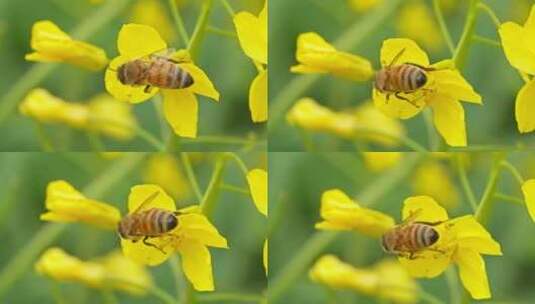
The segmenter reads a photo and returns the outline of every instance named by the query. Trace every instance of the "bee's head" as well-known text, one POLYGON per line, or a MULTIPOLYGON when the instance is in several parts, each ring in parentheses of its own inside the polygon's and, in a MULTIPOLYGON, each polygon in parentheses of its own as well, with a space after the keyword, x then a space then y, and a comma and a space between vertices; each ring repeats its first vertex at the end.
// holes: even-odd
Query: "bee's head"
POLYGON ((175 228, 178 224, 178 220, 176 216, 172 215, 169 215, 166 221, 166 231, 169 231, 175 228))
POLYGON ((415 77, 415 82, 418 88, 420 88, 424 86, 427 82, 427 77, 425 73, 423 72, 419 72, 421 73, 417 73, 417 75, 415 77))
POLYGON ((428 247, 434 244, 438 241, 439 237, 439 233, 434 229, 430 229, 426 231, 425 239, 428 247))

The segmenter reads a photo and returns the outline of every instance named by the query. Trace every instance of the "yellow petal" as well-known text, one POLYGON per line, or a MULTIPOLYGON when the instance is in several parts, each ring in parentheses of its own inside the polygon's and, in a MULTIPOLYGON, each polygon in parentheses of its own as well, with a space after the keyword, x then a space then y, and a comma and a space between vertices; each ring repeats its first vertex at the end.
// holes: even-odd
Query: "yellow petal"
POLYGON ((258 17, 248 12, 239 12, 234 16, 233 20, 237 33, 240 44, 247 56, 254 60, 267 65, 268 55, 267 14, 267 0, 264 8, 258 17))
POLYGON ((154 208, 158 208, 167 210, 171 211, 175 211, 176 207, 175 203, 171 197, 158 185, 145 184, 143 185, 138 185, 131 188, 128 199, 128 210, 130 214, 135 211, 138 212, 154 208), (158 193, 154 198, 149 201, 146 200, 151 197, 156 194, 154 193, 158 193))
POLYGON ((106 94, 102 94, 92 98, 89 102, 89 128, 108 136, 121 140, 127 140, 132 139, 135 135, 134 131, 136 126, 136 120, 132 111, 132 107, 128 104, 117 100, 106 94))
POLYGON ((156 153, 151 155, 144 170, 142 175, 144 183, 152 184, 156 184, 160 186, 175 199, 179 201, 190 199, 191 191, 189 181, 185 175, 185 171, 180 167, 177 159, 172 154, 160 153, 156 153))
POLYGON ((524 38, 528 36, 525 30, 518 24, 511 22, 507 22, 500 25, 499 32, 506 57, 512 66, 528 74, 535 74, 535 53, 529 49, 524 38))
POLYGON ((430 104, 433 110, 434 124, 437 129, 448 145, 456 147, 463 147, 467 145, 466 130, 464 111, 463 107, 457 100, 447 97, 436 95, 434 95, 433 100, 430 104))
POLYGON ((216 101, 219 101, 220 95, 218 91, 215 88, 213 84, 204 71, 195 65, 190 63, 183 63, 178 65, 190 74, 194 81, 193 85, 192 85, 185 90, 201 95, 206 96, 216 101))
POLYGON ((459 269, 459 275, 464 286, 469 292, 474 299, 489 299, 491 296, 484 259, 474 250, 468 249, 464 249, 459 251, 454 255, 454 259, 458 265, 459 269))
POLYGON ((381 63, 383 67, 392 64, 393 59, 404 50, 393 65, 398 65, 404 63, 411 63, 419 65, 426 67, 429 66, 429 60, 427 55, 413 40, 402 38, 395 38, 391 39, 384 40, 381 50, 381 56, 380 54, 381 63))
POLYGON ((268 264, 269 259, 268 250, 268 240, 266 239, 264 243, 263 250, 263 264, 266 275, 267 277, 269 269, 268 264))
POLYGON ((228 248, 227 241, 224 237, 220 235, 218 231, 203 214, 190 213, 188 214, 179 215, 178 220, 179 224, 176 229, 180 235, 188 239, 192 239, 206 246, 221 248, 228 248))
POLYGON ((379 172, 393 167, 399 164, 403 157, 403 152, 363 152, 362 155, 366 166, 370 171, 379 172))
MULTIPOLYGON (((388 147, 391 147, 399 145, 398 138, 405 136, 406 132, 405 128, 399 120, 388 116, 383 113, 370 102, 365 102, 355 108, 354 117, 356 128, 354 132, 356 137, 364 140, 388 147)), ((338 130, 337 134, 341 134, 346 124, 342 123, 342 114, 346 114, 342 112, 337 116, 340 123, 336 124, 336 128, 333 130, 338 130)))
POLYGON ((167 43, 163 40, 155 29, 147 25, 135 24, 132 23, 123 25, 119 33, 117 42, 119 54, 132 58, 141 57, 160 51, 167 49, 167 43))
POLYGON ((192 284, 195 290, 200 291, 213 291, 214 287, 212 271, 211 256, 209 251, 205 246, 198 242, 192 241, 183 242, 178 249, 181 255, 182 265, 183 270, 187 278, 192 284))
POLYGON ((318 67, 316 67, 299 64, 290 67, 290 71, 294 73, 298 73, 309 74, 313 73, 324 74, 328 72, 318 67))
POLYGON ((134 3, 131 9, 130 21, 133 23, 144 24, 152 27, 158 30, 162 37, 167 40, 172 40, 174 32, 172 23, 168 14, 167 8, 161 1, 155 0, 141 0, 134 3))
POLYGON ((395 24, 398 31, 401 37, 409 37, 417 41, 430 50, 437 51, 444 45, 440 30, 434 18, 433 13, 429 7, 423 2, 409 2, 402 6, 398 12, 395 24))
POLYGON ((257 75, 251 84, 249 92, 249 108, 251 113, 251 117, 252 121, 258 123, 267 121, 268 117, 268 71, 264 70, 257 75))
POLYGON ((268 215, 268 174, 265 170, 259 169, 253 169, 248 172, 247 176, 247 180, 253 201, 259 211, 266 216, 268 215))
POLYGON ((459 194, 456 188, 455 183, 447 167, 438 161, 427 161, 417 168, 412 179, 411 184, 413 190, 413 194, 418 195, 426 195, 434 198, 443 206, 450 210, 457 207, 459 203, 459 194))
POLYGON ((31 48, 35 50, 40 51, 51 41, 63 42, 67 42, 72 40, 70 36, 59 28, 58 26, 51 21, 47 20, 35 22, 32 27, 31 44, 31 48))
POLYGON ((481 104, 481 96, 475 92, 471 85, 464 78, 457 70, 444 69, 431 72, 437 88, 437 94, 441 94, 455 99, 474 103, 481 104))
POLYGON ((153 284, 151 275, 146 268, 123 255, 120 251, 114 251, 103 257, 96 259, 95 262, 101 265, 105 268, 105 274, 106 282, 111 288, 123 290, 133 295, 144 295, 151 286, 153 284))
POLYGON ((64 59, 48 54, 43 54, 35 52, 35 53, 26 54, 25 56, 25 60, 29 61, 42 62, 60 62, 64 59))
POLYGON ((525 181, 523 185, 522 186, 522 190, 527 208, 531 218, 535 223, 535 179, 531 179, 526 181, 525 181))
POLYGON ((149 92, 145 92, 145 86, 141 86, 125 85, 120 82, 117 75, 117 71, 120 66, 125 63, 132 59, 128 57, 122 56, 118 56, 111 61, 105 73, 105 86, 107 91, 114 97, 120 101, 122 101, 134 103, 138 103, 146 100, 152 97, 158 93, 159 89, 153 86, 149 92))
POLYGON ((374 105, 383 113, 388 116, 393 118, 406 119, 412 118, 423 110, 425 106, 425 98, 419 93, 410 94, 406 94, 407 98, 412 102, 398 98, 393 94, 386 94, 379 92, 374 87, 372 93, 374 105))
POLYGON ((163 98, 164 112, 166 119, 171 126, 176 134, 183 137, 195 138, 197 135, 198 105, 196 96, 191 92, 187 90, 162 90, 163 98))
POLYGON ((144 244, 142 240, 136 242, 130 241, 132 240, 121 239, 121 247, 124 255, 129 258, 138 263, 145 265, 155 266, 160 264, 167 260, 173 253, 173 248, 172 244, 169 240, 162 238, 151 238, 148 242, 162 249, 164 252, 158 249, 148 245, 144 244))
POLYGON ((492 255, 502 255, 500 244, 494 240, 488 231, 475 219, 473 215, 466 215, 452 220, 448 222, 449 233, 455 234, 460 248, 466 248, 474 250, 480 253, 492 255))
POLYGON ((444 272, 449 265, 451 260, 451 252, 447 252, 444 254, 432 251, 427 250, 417 254, 414 259, 410 259, 403 257, 398 257, 399 262, 401 263, 410 274, 412 276, 418 278, 433 278, 439 275, 444 272))
POLYGON ((523 86, 518 93, 516 98, 515 109, 515 115, 519 132, 524 133, 535 131, 535 80, 531 80, 531 81, 523 86))
POLYGON ((404 206, 402 212, 402 219, 405 220, 410 216, 412 221, 429 222, 433 223, 436 222, 444 221, 448 220, 448 215, 445 209, 438 204, 432 197, 426 196, 414 196, 407 198, 404 202, 404 206))

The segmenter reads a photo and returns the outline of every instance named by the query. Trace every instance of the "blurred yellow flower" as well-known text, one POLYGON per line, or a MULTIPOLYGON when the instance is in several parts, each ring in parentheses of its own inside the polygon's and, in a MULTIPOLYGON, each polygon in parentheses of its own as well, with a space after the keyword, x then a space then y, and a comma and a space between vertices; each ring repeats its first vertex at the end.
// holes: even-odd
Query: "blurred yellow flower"
POLYGON ((81 222, 97 226, 106 229, 116 229, 121 218, 120 211, 116 208, 108 204, 87 198, 66 181, 62 180, 57 180, 49 183, 47 187, 45 204, 48 212, 41 214, 40 219, 45 221, 62 222, 81 222))
MULTIPOLYGON (((533 5, 529 16, 524 26, 511 22, 505 22, 499 27, 499 32, 506 57, 511 65, 522 72, 535 76, 535 44, 532 38, 535 34, 535 5, 533 5)), ((535 80, 532 79, 523 86, 517 94, 515 106, 515 113, 518 130, 522 133, 531 132, 535 130, 535 104, 532 102, 535 97, 535 80)))
POLYGON ((146 294, 146 289, 152 285, 152 279, 149 272, 142 266, 125 257, 119 252, 113 252, 106 256, 90 261, 83 261, 68 254, 59 248, 54 247, 46 250, 35 264, 36 271, 55 280, 70 282, 78 282, 93 288, 112 289, 122 290, 134 295, 142 295, 146 294))
POLYGON ((257 67, 259 73, 252 82, 249 91, 249 107, 251 114, 252 121, 256 123, 267 121, 268 117, 268 73, 267 69, 268 55, 268 4, 265 0, 263 8, 257 17, 250 13, 243 11, 238 13, 234 16, 233 20, 241 47, 247 56, 251 58, 257 67))
POLYGON ((339 51, 334 47, 323 39, 319 34, 312 32, 300 34, 297 40, 296 58, 299 64, 291 67, 291 71, 295 73, 328 73, 336 76, 355 81, 364 81, 368 80, 373 76, 374 72, 370 62, 366 59, 362 57, 339 51))
POLYGON ((121 140, 128 140, 134 137, 134 131, 136 124, 136 120, 129 105, 118 101, 106 94, 102 94, 95 97, 86 104, 80 103, 67 102, 51 94, 46 90, 38 88, 31 91, 28 94, 19 106, 19 111, 23 114, 43 123, 56 123, 65 124, 70 127, 87 130, 100 133, 121 140))
POLYGON ((130 18, 129 18, 132 23, 147 25, 157 29, 164 39, 168 41, 172 39, 174 34, 173 26, 169 18, 168 12, 168 8, 163 5, 161 1, 157 0, 136 0, 131 10, 130 18))
POLYGON ((264 243, 263 250, 263 263, 266 275, 267 277, 269 269, 268 264, 269 259, 268 250, 268 240, 266 239, 264 243))
MULTIPOLYGON (((177 211, 178 226, 164 236, 151 238, 150 242, 159 248, 145 245, 141 242, 135 242, 125 239, 120 239, 124 255, 139 263, 150 265, 157 265, 163 263, 175 250, 180 254, 184 273, 195 289, 201 291, 213 291, 214 287, 212 271, 211 256, 207 247, 228 248, 226 239, 221 235, 205 216, 195 210, 199 208, 188 208, 177 211)), ((137 212, 154 208, 158 208, 176 212, 175 202, 160 186, 146 184, 132 187, 128 200, 128 212, 133 212, 149 197, 155 193, 160 193, 154 199, 143 206, 137 212)))
MULTIPOLYGON (((427 72, 427 82, 422 88, 412 93, 404 93, 402 97, 410 101, 397 98, 394 94, 384 94, 373 88, 374 104, 382 111, 389 116, 404 119, 412 118, 426 107, 430 106, 434 114, 434 123, 438 131, 449 146, 467 146, 464 110, 459 101, 465 101, 481 105, 481 96, 476 93, 470 85, 456 69, 444 67, 449 66, 447 61, 442 61, 430 67, 437 70, 427 72)), ((400 53, 396 64, 410 63, 426 67, 430 66, 429 60, 426 53, 413 41, 409 39, 386 39, 381 49, 381 60, 383 67, 391 64, 393 59, 400 53)))
POLYGON ((403 6, 402 6, 397 16, 395 26, 401 37, 405 37, 413 39, 424 46, 424 47, 433 51, 439 51, 443 46, 442 36, 438 26, 435 21, 433 14, 428 7, 423 1, 409 1, 403 6))
POLYGON ((418 299, 418 286, 414 280, 400 264, 394 261, 388 260, 382 260, 370 268, 360 269, 352 266, 339 260, 336 256, 330 255, 324 255, 314 264, 309 273, 310 278, 314 281, 336 289, 350 289, 369 296, 373 296, 383 300, 395 303, 416 303, 418 299))
POLYGON ((362 155, 363 155, 364 163, 369 170, 375 172, 380 172, 393 167, 397 165, 402 159, 404 154, 401 152, 363 152, 362 155))
POLYGON ((310 98, 302 98, 295 103, 293 107, 289 110, 286 117, 289 123, 309 131, 324 132, 338 136, 347 139, 360 139, 386 146, 395 146, 399 143, 396 138, 405 135, 405 129, 401 123, 397 120, 386 116, 369 103, 365 103, 355 108, 342 112, 335 112, 319 104, 314 100, 310 98))
POLYGON ((156 184, 160 186, 175 199, 182 200, 189 198, 191 194, 189 182, 185 176, 176 159, 172 154, 157 153, 152 155, 148 160, 143 175, 143 181, 148 184, 156 184))
POLYGON ((436 198, 440 204, 448 209, 453 209, 457 207, 459 203, 459 194, 450 174, 447 167, 437 161, 427 161, 418 167, 411 180, 411 186, 415 195, 427 195, 436 198))
POLYGON ((357 12, 362 13, 374 8, 379 4, 383 2, 385 0, 348 0, 350 7, 357 12))
POLYGON ((246 176, 250 191, 253 201, 257 208, 259 212, 266 216, 268 215, 268 174, 266 170, 260 169, 253 169, 248 172, 247 176, 246 176))
MULTIPOLYGON (((149 26, 137 24, 126 24, 121 29, 118 36, 118 44, 119 56, 112 60, 106 71, 105 78, 105 85, 108 92, 119 100, 134 103, 142 102, 152 97, 160 91, 158 87, 154 87, 146 93, 145 86, 123 85, 118 78, 117 71, 120 66, 135 59, 148 60, 151 55, 167 50, 167 43, 163 40, 155 29, 149 26)), ((198 67, 192 63, 187 50, 180 50, 170 55, 172 60, 179 62, 178 66, 190 74, 194 81, 192 85, 183 89, 162 89, 164 114, 176 134, 180 136, 193 138, 197 136, 198 104, 196 94, 204 95, 219 102, 219 93, 214 87, 207 75, 198 67)))
POLYGON ((535 179, 532 179, 525 181, 522 186, 522 190, 528 212, 532 220, 535 222, 535 179))
POLYGON ((432 278, 442 274, 451 263, 457 264, 462 283, 474 299, 486 299, 491 297, 484 261, 480 254, 495 255, 502 255, 500 244, 495 241, 489 233, 472 215, 468 215, 456 218, 450 220, 446 211, 432 198, 428 196, 415 196, 405 199, 402 214, 403 221, 410 216, 413 222, 420 222, 441 223, 434 226, 440 237, 437 242, 431 246, 417 252, 412 259, 405 256, 398 256, 399 260, 406 268, 412 276, 432 278))
POLYGON ((74 40, 51 21, 45 20, 36 22, 32 27, 31 46, 35 53, 26 54, 25 59, 29 61, 46 62, 63 62, 91 70, 96 71, 103 69, 109 61, 104 50, 93 45, 80 41, 74 40))
POLYGON ((353 230, 372 237, 379 237, 394 226, 395 222, 390 216, 374 210, 362 207, 356 202, 352 200, 342 191, 338 189, 332 189, 322 193, 320 214, 323 220, 315 225, 316 229, 327 230, 353 230))

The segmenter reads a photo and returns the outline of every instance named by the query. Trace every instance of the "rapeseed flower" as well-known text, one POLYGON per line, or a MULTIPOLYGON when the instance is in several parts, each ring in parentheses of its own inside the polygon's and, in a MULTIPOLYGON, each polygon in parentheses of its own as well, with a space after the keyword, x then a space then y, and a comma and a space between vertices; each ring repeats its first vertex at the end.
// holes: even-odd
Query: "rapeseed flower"
POLYGON ((439 28, 435 21, 433 14, 424 1, 408 1, 401 7, 396 19, 395 24, 397 31, 401 37, 405 37, 413 39, 428 49, 434 51, 440 50, 444 44, 439 28))
POLYGON ((367 11, 375 7, 379 4, 380 4, 385 0, 348 0, 350 7, 356 11, 360 13, 366 12, 367 11))
POLYGON ((306 130, 317 132, 323 132, 335 135, 345 139, 360 139, 389 147, 396 146, 398 142, 397 138, 405 135, 405 129, 401 123, 397 120, 386 116, 375 108, 371 103, 365 103, 357 107, 338 112, 333 111, 310 98, 302 98, 296 102, 292 108, 288 111, 286 118, 291 125, 297 126, 306 130))
POLYGON ((401 152, 363 152, 362 154, 365 166, 371 171, 376 172, 380 172, 394 167, 399 164, 402 159, 404 154, 401 152))
POLYGON ((63 62, 84 68, 89 70, 96 71, 103 69, 109 61, 104 50, 88 43, 72 39, 68 34, 64 32, 55 24, 52 21, 46 20, 35 22, 32 28, 31 41, 31 47, 35 52, 26 55, 25 59, 29 61, 46 62, 63 62))
POLYGON ((93 288, 106 289, 115 289, 124 291, 134 295, 142 295, 146 294, 146 290, 152 285, 152 279, 149 272, 141 265, 132 261, 124 256, 119 252, 112 252, 106 256, 89 261, 83 261, 75 257, 68 254, 60 248, 54 247, 46 250, 35 264, 36 271, 59 281, 74 282, 78 282, 93 288))
POLYGON ((333 255, 324 255, 314 264, 309 273, 309 277, 314 281, 336 289, 347 289, 356 291, 360 293, 396 303, 416 303, 418 299, 418 286, 414 280, 408 273, 403 266, 396 262, 391 260, 383 260, 368 268, 356 268, 349 264, 343 262, 333 255))
POLYGON ((191 190, 189 182, 184 174, 183 170, 179 165, 177 160, 172 154, 157 153, 159 154, 153 154, 147 161, 143 176, 144 183, 151 184, 156 184, 160 186, 176 200, 183 200, 188 199, 191 195, 191 190))
POLYGON ((158 0, 137 0, 132 7, 129 20, 130 19, 131 23, 142 24, 150 26, 158 30, 164 40, 168 41, 172 39, 174 34, 173 25, 168 16, 168 8, 164 6, 162 2, 158 0))
POLYGON ((466 146, 467 141, 464 110, 461 105, 460 100, 477 104, 481 104, 481 96, 476 93, 470 85, 456 69, 448 61, 444 61, 431 65, 426 53, 413 41, 409 39, 386 39, 381 49, 381 61, 383 67, 390 65, 395 57, 399 56, 394 64, 412 63, 427 68, 434 69, 426 73, 427 81, 423 87, 412 93, 403 93, 402 97, 407 100, 400 99, 393 94, 384 94, 373 88, 373 97, 375 105, 388 116, 404 119, 411 118, 428 106, 433 110, 435 127, 449 146, 466 146))
POLYGON ((436 160, 429 160, 419 166, 414 173, 411 179, 411 183, 412 193, 419 195, 425 195, 436 198, 441 205, 450 210, 456 208, 459 204, 459 193, 457 190, 451 175, 447 167, 438 161, 436 160))
POLYGON ((246 177, 249 187, 250 191, 253 201, 259 212, 266 216, 268 215, 268 174, 266 170, 260 169, 253 169, 248 172, 246 177))
POLYGON ((146 90, 146 86, 123 85, 117 75, 117 71, 121 65, 136 59, 147 60, 153 55, 168 50, 167 43, 163 40, 155 29, 149 26, 137 24, 126 24, 121 29, 118 36, 118 47, 119 55, 110 62, 105 75, 105 86, 109 93, 119 100, 134 103, 139 103, 149 99, 161 91, 163 98, 163 105, 165 117, 172 127, 175 133, 180 136, 193 138, 197 137, 198 103, 196 94, 204 95, 218 102, 220 94, 214 87, 207 75, 191 61, 189 54, 185 49, 169 54, 171 60, 176 61, 179 67, 189 73, 193 80, 193 84, 187 88, 179 89, 160 89, 156 87, 146 90))
POLYGON ((248 12, 244 11, 237 13, 233 18, 233 20, 241 47, 245 53, 255 64, 258 70, 258 74, 252 82, 249 91, 249 105, 252 121, 256 123, 268 121, 268 71, 267 67, 268 59, 268 29, 267 25, 268 15, 268 4, 266 0, 262 9, 258 16, 256 16, 248 12))
POLYGON ((307 74, 314 73, 329 74, 354 81, 365 81, 371 79, 374 72, 371 63, 366 59, 362 57, 339 51, 333 46, 326 41, 319 34, 312 32, 300 34, 297 40, 296 58, 299 64, 291 67, 291 71, 295 73, 300 73, 307 74))
POLYGON ((96 132, 120 140, 128 140, 133 138, 136 125, 136 120, 129 105, 119 101, 106 94, 97 95, 87 103, 77 103, 65 101, 51 94, 46 90, 38 88, 29 92, 19 106, 19 110, 22 114, 30 117, 41 123, 53 123, 64 124, 70 127, 78 129, 84 129, 92 132, 96 132))
MULTIPOLYGON (((535 34, 535 5, 533 5, 528 18, 523 26, 513 22, 505 22, 499 27, 499 32, 506 57, 510 64, 521 72, 531 75, 535 75, 535 44, 532 39, 535 34)), ((532 100, 535 98, 535 81, 532 77, 519 91, 516 97, 515 110, 515 115, 519 132, 524 133, 535 131, 535 105, 532 100)))

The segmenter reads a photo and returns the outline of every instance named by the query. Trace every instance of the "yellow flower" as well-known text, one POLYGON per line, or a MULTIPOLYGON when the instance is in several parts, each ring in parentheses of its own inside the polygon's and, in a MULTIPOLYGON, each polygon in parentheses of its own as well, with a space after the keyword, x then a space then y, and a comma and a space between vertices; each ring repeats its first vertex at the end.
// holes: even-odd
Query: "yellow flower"
POLYGON ((354 10, 360 13, 362 13, 374 8, 379 4, 383 2, 385 0, 348 0, 350 7, 354 10))
MULTIPOLYGON (((210 291, 214 289, 211 260, 211 256, 207 247, 227 248, 227 242, 205 216, 190 208, 179 210, 177 227, 164 236, 151 238, 150 242, 159 248, 145 245, 142 241, 134 242, 121 238, 121 244, 124 255, 139 263, 150 265, 157 265, 163 263, 175 250, 180 254, 184 273, 195 289, 201 291, 210 291)), ((159 208, 174 212, 176 211, 175 202, 158 185, 139 185, 132 188, 128 200, 129 213, 135 211, 146 199, 155 193, 159 193, 153 200, 143 206, 138 212, 153 208, 159 208)))
POLYGON ((380 172, 393 167, 397 165, 402 160, 403 156, 403 152, 366 152, 362 153, 365 165, 370 170, 374 172, 380 172))
POLYGON ((327 42, 319 34, 312 32, 300 34, 297 40, 296 58, 300 65, 291 67, 291 71, 297 73, 328 73, 336 76, 355 81, 365 81, 370 79, 374 73, 370 62, 365 58, 336 50, 337 49, 327 42))
POLYGON ((164 39, 168 41, 172 39, 174 34, 173 26, 168 16, 168 11, 166 7, 158 0, 137 0, 133 6, 130 17, 130 21, 134 23, 147 25, 157 29, 164 39))
POLYGON ((320 213, 323 221, 315 225, 316 229, 327 230, 354 230, 369 236, 375 237, 379 237, 394 226, 395 222, 390 216, 374 210, 362 207, 356 202, 350 199, 345 193, 338 189, 333 189, 323 192, 321 200, 321 206, 320 213))
POLYGON ((369 103, 365 103, 362 105, 344 112, 335 112, 326 107, 320 105, 314 100, 310 98, 302 98, 296 102, 287 114, 287 119, 290 124, 297 126, 306 130, 329 133, 347 139, 361 139, 379 144, 385 146, 396 146, 399 142, 395 139, 406 134, 402 124, 397 120, 386 116, 369 103))
POLYGON ((103 69, 109 61, 104 50, 93 45, 80 41, 74 40, 51 21, 46 20, 37 22, 32 26, 31 48, 36 52, 25 55, 25 59, 29 61, 46 62, 63 62, 78 66, 87 69, 95 71, 103 69))
POLYGON ((134 137, 134 130, 136 121, 129 105, 118 101, 106 94, 101 94, 90 100, 87 104, 68 102, 52 95, 47 91, 43 89, 33 89, 28 94, 19 106, 19 109, 21 113, 43 123, 58 123, 79 129, 84 129, 96 132, 121 140, 128 140, 134 137))
POLYGON ((399 263, 389 260, 383 260, 370 268, 360 269, 339 260, 336 256, 330 255, 324 255, 315 263, 309 273, 310 278, 314 281, 336 289, 350 289, 366 295, 372 296, 395 303, 416 303, 418 299, 418 286, 404 268, 399 263))
POLYGON ((247 176, 246 176, 250 191, 253 201, 257 208, 259 212, 266 216, 268 215, 268 174, 265 170, 261 169, 253 169, 248 172, 247 176))
POLYGON ((47 187, 45 204, 48 211, 40 216, 40 220, 58 222, 81 222, 97 226, 106 229, 115 229, 121 218, 119 210, 111 205, 87 198, 66 181, 62 180, 58 180, 49 183, 47 187))
MULTIPOLYGON (((534 5, 526 22, 523 27, 513 22, 505 22, 499 27, 499 32, 506 57, 511 65, 517 69, 523 72, 531 75, 535 75, 535 43, 532 38, 535 34, 535 5, 534 5)), ((516 97, 515 113, 518 130, 522 133, 531 132, 535 130, 535 104, 532 102, 535 97, 535 80, 532 79, 521 88, 516 97)))
POLYGON ((404 220, 411 216, 413 221, 420 222, 443 222, 434 226, 439 234, 439 240, 433 245, 416 253, 412 259, 402 256, 398 257, 399 261, 403 264, 412 276, 432 278, 443 273, 451 262, 457 264, 462 283, 474 299, 485 299, 491 297, 484 261, 480 254, 495 255, 502 255, 500 244, 496 242, 485 228, 471 215, 467 215, 449 220, 447 212, 432 198, 428 196, 416 196, 405 199, 402 215, 404 220))
POLYGON ((438 26, 435 21, 433 14, 423 1, 408 1, 400 10, 396 19, 396 27, 401 37, 408 37, 413 39, 420 43, 427 48, 434 51, 439 51, 443 45, 442 37, 438 26))
POLYGON ((263 250, 263 263, 266 275, 267 277, 269 268, 268 265, 269 258, 268 251, 268 240, 266 239, 264 243, 263 250))
POLYGON ((127 24, 121 28, 118 38, 118 46, 119 56, 112 60, 106 71, 105 78, 105 85, 108 92, 119 100, 134 103, 142 102, 152 97, 160 91, 163 96, 163 105, 165 117, 177 135, 185 137, 197 137, 198 104, 196 94, 204 95, 218 101, 219 94, 205 73, 198 67, 192 63, 186 50, 178 51, 170 55, 171 59, 178 62, 178 66, 190 74, 194 81, 192 86, 182 89, 161 89, 154 87, 145 93, 145 86, 124 85, 118 80, 117 73, 118 68, 127 62, 137 59, 148 60, 152 54, 167 51, 167 44, 160 36, 156 30, 149 26, 137 24, 127 24))
POLYGON ((146 269, 142 266, 126 258, 119 252, 113 252, 106 256, 92 261, 83 261, 68 254, 59 248, 54 247, 46 250, 35 264, 36 271, 55 280, 70 282, 78 282, 93 288, 113 289, 122 290, 134 295, 141 295, 146 294, 146 289, 152 285, 152 278, 146 269))
POLYGON ((532 220, 535 222, 535 179, 532 179, 525 181, 522 186, 522 190, 528 212, 532 220))
POLYGON ((263 8, 257 17, 250 13, 243 11, 236 14, 233 19, 236 29, 240 45, 247 56, 251 58, 259 70, 258 74, 252 82, 249 91, 249 107, 252 119, 255 123, 267 121, 268 117, 268 72, 266 67, 268 60, 268 29, 267 25, 268 15, 268 4, 265 0, 263 8))
MULTIPOLYGON (((470 85, 457 70, 451 68, 449 62, 443 61, 430 67, 437 69, 426 73, 428 77, 426 85, 422 88, 413 93, 401 94, 410 101, 397 98, 394 94, 385 94, 373 89, 374 103, 381 111, 390 116, 405 119, 411 118, 420 112, 426 106, 430 106, 434 114, 434 123, 438 131, 450 146, 467 146, 464 110, 459 100, 481 104, 481 96, 476 93, 470 85)), ((429 60, 426 53, 413 41, 409 39, 386 39, 381 49, 381 61, 383 66, 390 65, 395 57, 402 52, 395 64, 410 63, 426 67, 430 66, 429 60)))
POLYGON ((417 195, 425 195, 438 198, 439 203, 448 209, 452 209, 457 207, 459 203, 459 194, 448 170, 444 165, 437 161, 428 161, 418 167, 411 181, 412 192, 417 195))
POLYGON ((150 184, 156 184, 162 187, 166 192, 171 194, 171 196, 178 200, 183 200, 189 198, 191 193, 189 183, 177 161, 171 154, 153 154, 147 162, 144 172, 143 177, 144 182, 150 184))

